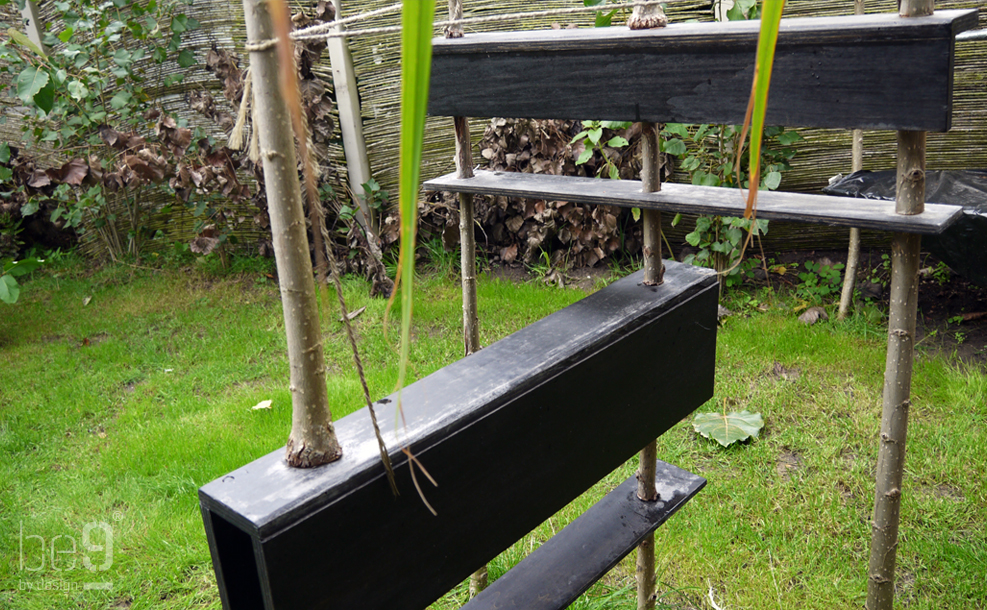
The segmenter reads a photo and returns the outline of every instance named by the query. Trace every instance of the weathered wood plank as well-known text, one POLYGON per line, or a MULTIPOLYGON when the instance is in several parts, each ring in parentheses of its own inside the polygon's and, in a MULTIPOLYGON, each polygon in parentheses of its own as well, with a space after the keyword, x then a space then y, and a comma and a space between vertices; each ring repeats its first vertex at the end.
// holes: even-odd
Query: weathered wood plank
POLYGON ((643 502, 637 498, 637 477, 631 477, 483 591, 466 605, 462 610, 560 610, 566 608, 593 584, 613 568, 624 557, 706 485, 705 479, 659 460, 655 479, 660 499, 656 502, 643 502))
MULTIPOLYGON (((599 119, 662 122, 741 124, 745 115, 755 59, 759 21, 690 24, 672 24, 661 30, 633 31, 619 27, 584 30, 559 30, 469 35, 460 39, 437 39, 434 44, 429 111, 433 115, 570 119, 599 119)), ((904 19, 895 14, 784 19, 779 36, 767 120, 769 124, 788 126, 943 131, 950 129, 955 34, 977 26, 977 9, 939 11, 928 17, 904 19)))
MULTIPOLYGON (((455 174, 448 174, 425 182, 424 189, 431 191, 463 192, 467 193, 653 209, 664 211, 726 216, 742 216, 746 205, 745 196, 735 189, 664 183, 660 192, 643 193, 639 181, 602 179, 513 172, 476 171, 474 178, 458 179, 455 174)), ((920 234, 939 234, 962 215, 962 207, 942 204, 927 204, 923 214, 911 216, 894 214, 894 202, 761 190, 758 196, 757 214, 759 218, 920 234)))
MULTIPOLYGON (((629 458, 708 399, 713 391, 717 289, 715 275, 691 266, 669 263, 662 287, 643 287, 639 272, 405 388, 400 431, 384 425, 402 496, 392 497, 380 461, 368 413, 364 409, 337 422, 336 429, 345 454, 340 461, 307 471, 287 468, 280 449, 201 488, 200 501, 224 607, 279 609, 422 609, 629 458), (439 517, 432 517, 414 491, 401 445, 409 446, 439 483, 436 489, 417 476, 439 517)), ((377 403, 380 422, 398 422, 393 396, 377 403)))

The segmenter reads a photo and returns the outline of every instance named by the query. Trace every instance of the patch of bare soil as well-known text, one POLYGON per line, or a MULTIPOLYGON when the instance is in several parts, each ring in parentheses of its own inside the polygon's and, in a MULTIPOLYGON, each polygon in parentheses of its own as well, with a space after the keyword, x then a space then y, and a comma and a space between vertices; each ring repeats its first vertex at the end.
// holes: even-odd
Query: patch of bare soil
POLYGON ((591 267, 580 267, 565 271, 556 269, 540 270, 532 270, 520 264, 509 264, 507 265, 493 265, 487 270, 487 274, 491 277, 517 283, 532 281, 541 281, 545 284, 577 289, 590 293, 598 289, 618 277, 618 273, 607 265, 601 264, 591 267))
MULTIPOLYGON (((917 349, 959 360, 968 364, 987 366, 987 287, 979 286, 948 270, 932 255, 923 255, 920 276, 917 324, 917 349)), ((874 250, 862 253, 857 278, 857 290, 861 301, 869 300, 886 312, 887 308, 890 272, 882 256, 887 251, 874 250)), ((846 263, 846 251, 797 251, 768 255, 779 265, 798 265, 798 271, 804 271, 806 260, 824 264, 846 263)), ((783 277, 772 276, 772 281, 794 287, 799 281, 797 270, 792 266, 792 272, 783 277)))
MULTIPOLYGON (((940 265, 940 261, 931 255, 924 255, 920 277, 917 325, 917 350, 953 358, 965 363, 987 367, 987 288, 976 285, 940 265)), ((589 292, 595 291, 621 275, 606 264, 576 268, 565 271, 554 269, 533 269, 517 263, 506 265, 494 265, 486 272, 493 277, 515 282, 540 281, 562 287, 574 287, 589 292)), ((873 250, 862 253, 857 280, 858 304, 872 303, 886 313, 888 305, 888 287, 891 272, 882 256, 886 251, 873 250)), ((785 276, 771 275, 772 285, 794 289, 799 283, 798 273, 805 270, 805 262, 810 261, 826 265, 846 263, 846 250, 802 250, 767 255, 774 265, 787 265, 790 271, 785 276)), ((773 374, 780 379, 796 379, 800 371, 788 371, 783 368, 773 374)), ((754 285, 765 285, 764 273, 755 274, 754 285)), ((837 297, 830 310, 836 310, 837 297)))
POLYGON ((783 448, 776 461, 776 471, 781 480, 784 482, 790 481, 794 472, 801 470, 803 468, 804 460, 798 452, 791 450, 787 448, 783 448))

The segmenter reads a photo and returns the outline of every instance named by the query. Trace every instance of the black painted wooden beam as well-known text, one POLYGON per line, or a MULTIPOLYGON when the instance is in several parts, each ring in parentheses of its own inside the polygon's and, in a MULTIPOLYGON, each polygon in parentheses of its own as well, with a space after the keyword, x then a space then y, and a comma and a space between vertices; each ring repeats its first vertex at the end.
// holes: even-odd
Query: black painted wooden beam
MULTIPOLYGON (((424 182, 425 190, 467 193, 653 209, 664 211, 725 216, 742 216, 746 205, 745 196, 737 189, 665 183, 660 192, 642 193, 640 181, 604 179, 510 172, 477 171, 472 178, 460 179, 453 173, 424 182)), ((896 214, 894 202, 866 199, 760 190, 758 195, 757 214, 759 218, 920 234, 939 234, 963 215, 961 206, 927 203, 924 214, 908 216, 896 214)))
POLYGON ((404 425, 394 430, 396 395, 376 403, 403 495, 393 498, 380 462, 369 416, 365 409, 337 421, 337 431, 345 454, 340 461, 311 470, 288 469, 279 449, 201 488, 200 502, 222 600, 226 609, 423 609, 633 455, 712 396, 715 351, 717 283, 710 271, 669 262, 662 287, 643 286, 640 271, 404 389, 404 425), (415 492, 401 445, 409 446, 439 483, 436 489, 417 476, 439 517, 432 517, 415 492))
MULTIPOLYGON (((474 34, 458 39, 434 40, 429 113, 433 115, 739 124, 743 123, 752 79, 760 21, 672 24, 665 29, 633 31, 623 27, 474 34)), ((951 120, 955 34, 977 26, 977 9, 937 11, 932 17, 900 18, 895 14, 837 17, 783 19, 780 30, 767 117, 768 124, 791 126, 934 131, 948 131, 951 120)))
POLYGON ((705 479, 662 461, 658 461, 656 475, 659 501, 646 503, 637 498, 637 477, 631 477, 470 601, 462 610, 564 610, 593 584, 613 568, 624 557, 706 485, 705 479))

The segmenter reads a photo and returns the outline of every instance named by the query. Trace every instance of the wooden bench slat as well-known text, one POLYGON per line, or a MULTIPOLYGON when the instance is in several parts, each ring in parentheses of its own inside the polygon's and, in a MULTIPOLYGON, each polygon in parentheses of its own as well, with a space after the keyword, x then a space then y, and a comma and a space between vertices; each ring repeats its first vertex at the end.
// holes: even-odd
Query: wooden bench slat
POLYGON ((631 477, 498 579, 464 606, 462 610, 561 610, 567 607, 593 584, 613 568, 647 536, 651 534, 705 486, 707 480, 660 460, 657 464, 656 481, 659 497, 658 502, 643 502, 637 498, 637 477, 631 477))
MULTIPOLYGON (((671 24, 664 29, 636 31, 621 27, 480 34, 434 41, 429 114, 446 116, 587 119, 665 122, 743 124, 753 72, 759 20, 721 23, 671 24)), ((767 117, 768 124, 785 126, 946 131, 951 123, 955 34, 977 26, 977 9, 936 11, 931 17, 901 18, 897 14, 783 19, 779 35, 767 117)))
POLYGON ((340 419, 335 425, 344 453, 340 461, 307 471, 286 467, 281 448, 200 488, 200 504, 225 609, 356 609, 421 610, 608 474, 712 396, 715 352, 717 288, 715 273, 669 261, 662 287, 643 286, 640 271, 403 389, 404 418, 397 418, 395 395, 376 404, 402 495, 394 499, 387 484, 367 409, 340 419), (418 476, 428 500, 440 514, 433 518, 416 494, 401 446, 408 446, 440 484, 434 488, 418 476), (395 431, 395 421, 408 422, 395 431))
MULTIPOLYGON (((424 182, 425 190, 454 192, 654 209, 663 211, 728 216, 742 216, 747 202, 737 189, 665 183, 660 192, 642 193, 640 181, 604 179, 510 172, 476 171, 474 178, 460 179, 452 173, 424 182)), ((760 190, 758 197, 757 214, 758 218, 862 228, 904 233, 939 234, 963 214, 960 206, 941 204, 926 204, 924 214, 908 216, 895 214, 894 202, 854 198, 760 190)))

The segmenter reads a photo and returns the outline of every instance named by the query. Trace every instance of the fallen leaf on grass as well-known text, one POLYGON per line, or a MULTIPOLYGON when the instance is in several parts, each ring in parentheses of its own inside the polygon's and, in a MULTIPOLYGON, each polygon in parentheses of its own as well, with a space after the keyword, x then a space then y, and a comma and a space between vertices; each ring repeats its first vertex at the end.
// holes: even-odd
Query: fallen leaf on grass
POLYGON ((252 407, 252 410, 271 409, 272 407, 272 400, 265 400, 260 402, 256 405, 252 407))
POLYGON ((814 324, 821 319, 824 320, 828 320, 828 315, 823 307, 817 306, 808 309, 798 318, 800 322, 809 325, 814 324))
POLYGON ((745 410, 740 412, 720 413, 702 413, 695 416, 693 426, 696 432, 707 438, 715 440, 723 446, 726 447, 735 442, 747 440, 752 437, 757 437, 764 424, 762 416, 758 413, 751 413, 745 410))
POLYGON ((87 296, 83 299, 82 303, 84 307, 88 305, 91 301, 92 300, 92 296, 87 296))
MULTIPOLYGON (((366 310, 366 305, 360 308, 347 314, 347 320, 351 321, 355 319, 360 315, 366 310)), ((342 323, 343 319, 341 316, 338 320, 342 323)))

